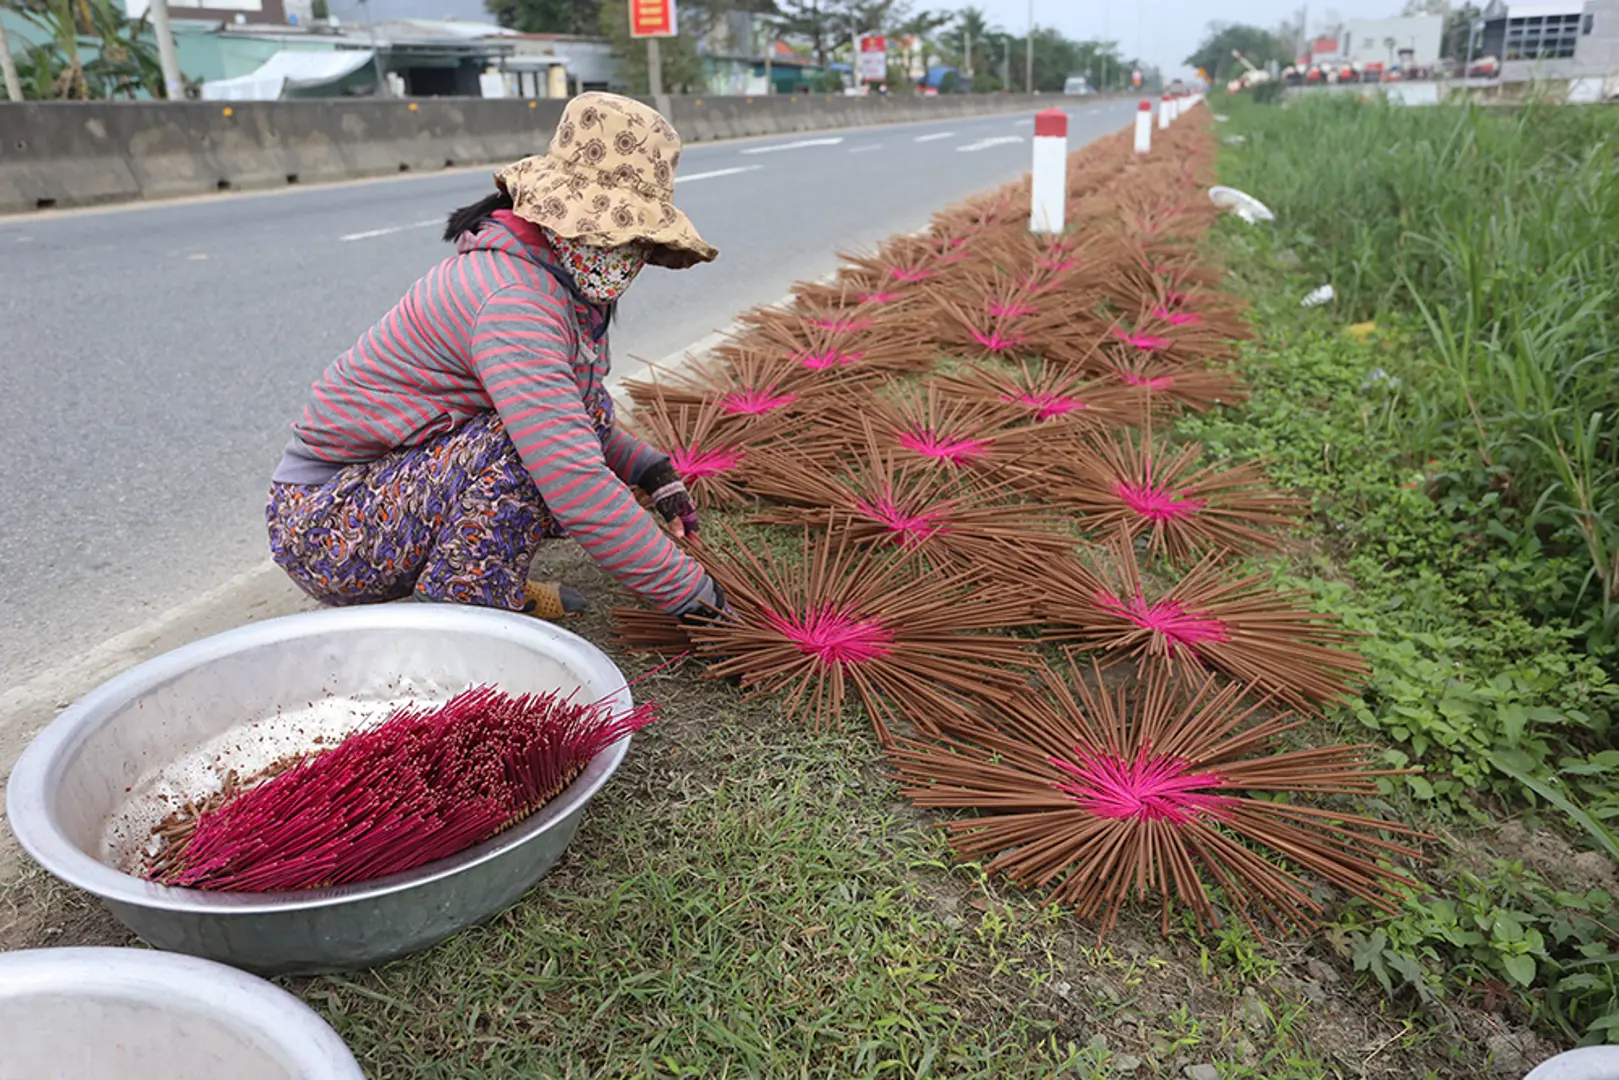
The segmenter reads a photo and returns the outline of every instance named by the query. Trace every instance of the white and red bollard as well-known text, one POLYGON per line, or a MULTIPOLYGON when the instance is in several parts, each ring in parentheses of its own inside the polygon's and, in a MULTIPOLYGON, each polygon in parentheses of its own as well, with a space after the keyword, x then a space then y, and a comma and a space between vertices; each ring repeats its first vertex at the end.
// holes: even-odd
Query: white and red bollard
POLYGON ((1151 151, 1152 129, 1152 112, 1150 100, 1141 100, 1138 110, 1134 135, 1134 148, 1137 155, 1146 155, 1151 151))
POLYGON ((1037 234, 1059 234, 1064 230, 1067 193, 1067 140, 1068 116, 1060 109, 1047 109, 1036 114, 1034 128, 1031 197, 1030 231, 1037 234))
POLYGON ((1174 105, 1174 98, 1167 93, 1162 96, 1158 112, 1158 127, 1160 131, 1167 130, 1170 126, 1172 119, 1172 112, 1174 105))

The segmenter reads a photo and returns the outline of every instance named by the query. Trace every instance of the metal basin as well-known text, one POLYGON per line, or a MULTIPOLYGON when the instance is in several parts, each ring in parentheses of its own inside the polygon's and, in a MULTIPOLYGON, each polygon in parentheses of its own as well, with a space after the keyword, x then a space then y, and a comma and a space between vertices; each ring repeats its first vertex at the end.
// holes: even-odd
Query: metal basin
POLYGON ((0 1078, 23 1080, 48 1077, 60 1080, 220 1080, 364 1080, 362 1072, 340 1038, 318 1015, 290 994, 261 979, 205 960, 139 949, 61 948, 0 953, 0 1031, 6 1032, 0 1059, 0 1078))
POLYGON ((623 676, 605 654, 580 637, 526 616, 449 605, 397 604, 314 612, 254 624, 184 646, 123 673, 85 696, 41 732, 21 757, 8 783, 9 823, 22 845, 49 873, 100 898, 127 928, 152 945, 264 973, 310 973, 366 967, 421 950, 509 906, 547 872, 574 836, 587 803, 618 766, 629 746, 628 736, 601 753, 578 779, 540 812, 512 830, 449 859, 365 884, 270 894, 234 894, 165 887, 119 871, 102 859, 102 836, 136 781, 246 721, 331 695, 381 701, 394 695, 401 675, 449 693, 489 681, 514 694, 579 688, 581 700, 611 699, 618 710, 633 704, 623 676))

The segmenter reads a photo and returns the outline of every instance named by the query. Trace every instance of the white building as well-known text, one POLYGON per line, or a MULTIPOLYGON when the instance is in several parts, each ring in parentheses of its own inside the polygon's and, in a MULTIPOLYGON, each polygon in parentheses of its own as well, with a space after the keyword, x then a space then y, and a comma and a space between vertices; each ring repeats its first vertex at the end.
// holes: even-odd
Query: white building
POLYGON ((1349 21, 1339 41, 1339 53, 1348 62, 1425 69, 1435 67, 1439 62, 1444 26, 1444 17, 1440 15, 1422 15, 1371 20, 1361 19, 1349 21))

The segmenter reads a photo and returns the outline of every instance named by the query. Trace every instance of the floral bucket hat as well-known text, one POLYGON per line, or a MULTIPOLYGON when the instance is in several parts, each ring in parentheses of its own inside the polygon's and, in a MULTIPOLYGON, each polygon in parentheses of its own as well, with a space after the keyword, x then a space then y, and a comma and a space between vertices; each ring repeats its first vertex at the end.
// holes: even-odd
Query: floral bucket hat
POLYGON ((546 154, 527 157, 497 172, 496 185, 512 199, 515 214, 564 238, 590 246, 610 248, 641 240, 647 247, 647 262, 677 270, 715 259, 718 251, 702 239, 686 215, 673 205, 674 176, 683 145, 673 127, 655 109, 630 98, 594 91, 574 98, 567 104, 546 154))

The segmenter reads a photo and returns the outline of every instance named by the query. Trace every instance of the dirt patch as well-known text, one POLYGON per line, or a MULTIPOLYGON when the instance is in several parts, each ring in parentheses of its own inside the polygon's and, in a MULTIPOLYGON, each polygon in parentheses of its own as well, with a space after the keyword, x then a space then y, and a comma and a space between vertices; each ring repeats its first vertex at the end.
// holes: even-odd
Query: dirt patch
POLYGON ((1578 851, 1559 833, 1518 820, 1503 822, 1494 831, 1493 840, 1487 847, 1493 858, 1522 862, 1526 868, 1557 888, 1568 891, 1583 892, 1599 888, 1611 891, 1619 889, 1619 872, 1611 861, 1599 853, 1578 851))

